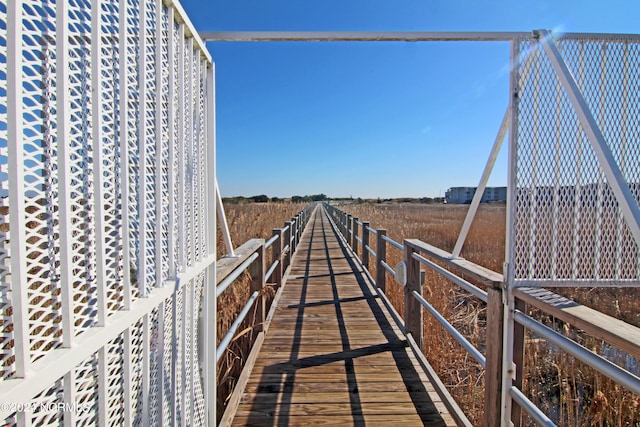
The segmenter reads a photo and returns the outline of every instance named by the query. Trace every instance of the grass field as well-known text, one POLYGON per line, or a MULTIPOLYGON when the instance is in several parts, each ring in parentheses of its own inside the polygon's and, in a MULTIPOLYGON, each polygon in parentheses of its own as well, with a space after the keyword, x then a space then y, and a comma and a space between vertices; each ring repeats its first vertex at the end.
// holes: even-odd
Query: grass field
MULTIPOLYGON (((627 392, 580 362, 541 340, 527 339, 524 389, 526 394, 561 426, 640 426, 640 397, 627 392)), ((340 207, 362 221, 369 221, 373 229, 386 229, 389 237, 400 243, 406 238, 416 238, 448 251, 453 249, 468 206, 456 205, 379 204, 353 204, 340 207)), ((482 425, 484 382, 484 372, 460 346, 454 342, 437 322, 425 313, 424 331, 425 343, 423 350, 438 373, 474 425, 482 425)), ((449 283, 446 279, 428 272, 424 290, 425 297, 459 330, 478 348, 483 349, 486 329, 485 305, 449 283)), ((500 273, 505 259, 504 253, 506 210, 503 204, 481 205, 461 255, 466 259, 500 273)), ((280 227, 304 206, 299 205, 273 204, 228 205, 227 211, 232 237, 236 246, 253 237, 269 237, 273 227, 280 227)), ((640 298, 636 289, 565 289, 552 290, 586 305, 640 327, 640 298)), ((248 348, 248 341, 238 340, 224 363, 218 367, 221 381, 220 398, 231 389, 248 348)), ((238 285, 237 289, 219 299, 219 334, 224 332, 248 296, 247 286, 238 285)), ((612 352, 602 342, 585 336, 580 331, 541 313, 529 310, 529 314, 576 339, 585 346, 601 353, 612 352)), ((392 276, 387 275, 387 295, 398 311, 403 312, 403 291, 395 283, 392 276)), ((401 251, 387 244, 387 263, 393 266, 402 259, 401 251)), ((371 273, 375 278, 375 268, 372 261, 371 273)), ((370 246, 377 251, 373 238, 370 246)), ((523 425, 533 425, 529 419, 523 425)))

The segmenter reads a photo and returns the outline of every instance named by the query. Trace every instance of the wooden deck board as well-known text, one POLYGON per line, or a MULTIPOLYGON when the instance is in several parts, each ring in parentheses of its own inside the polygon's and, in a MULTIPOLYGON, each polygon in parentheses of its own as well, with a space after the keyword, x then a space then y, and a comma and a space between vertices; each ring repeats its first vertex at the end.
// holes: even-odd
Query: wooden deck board
POLYGON ((265 338, 237 409, 232 425, 271 426, 294 425, 386 425, 393 423, 400 425, 454 426, 455 423, 408 345, 403 334, 365 276, 353 253, 338 239, 321 207, 315 211, 299 244, 294 261, 265 338))

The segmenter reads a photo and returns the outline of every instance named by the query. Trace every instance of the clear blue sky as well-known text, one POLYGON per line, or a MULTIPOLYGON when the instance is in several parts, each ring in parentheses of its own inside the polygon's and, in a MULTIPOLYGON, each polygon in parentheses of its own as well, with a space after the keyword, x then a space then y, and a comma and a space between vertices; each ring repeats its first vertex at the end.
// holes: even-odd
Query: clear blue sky
MULTIPOLYGON (((477 185, 508 102, 509 45, 501 42, 417 42, 209 42, 208 46, 217 68, 217 174, 223 196, 266 194, 273 197, 324 193, 332 197, 418 197, 443 195, 448 187, 477 185)), ((443 0, 181 0, 197 31, 528 31, 541 28, 571 32, 635 33, 640 29, 640 2, 612 0, 605 1, 517 0, 483 1, 443 0)), ((506 143, 488 185, 506 185, 506 143)))

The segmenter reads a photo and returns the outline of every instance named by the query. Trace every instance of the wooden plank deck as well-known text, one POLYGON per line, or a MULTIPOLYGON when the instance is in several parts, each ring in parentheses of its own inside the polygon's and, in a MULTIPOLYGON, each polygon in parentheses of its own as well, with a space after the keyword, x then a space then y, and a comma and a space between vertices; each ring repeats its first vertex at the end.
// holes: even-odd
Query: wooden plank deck
POLYGON ((276 307, 274 315, 236 412, 232 425, 270 426, 345 425, 401 425, 452 426, 456 425, 428 379, 397 325, 365 275, 361 274, 361 266, 350 249, 339 240, 320 205, 314 213, 302 238, 288 278, 276 307))

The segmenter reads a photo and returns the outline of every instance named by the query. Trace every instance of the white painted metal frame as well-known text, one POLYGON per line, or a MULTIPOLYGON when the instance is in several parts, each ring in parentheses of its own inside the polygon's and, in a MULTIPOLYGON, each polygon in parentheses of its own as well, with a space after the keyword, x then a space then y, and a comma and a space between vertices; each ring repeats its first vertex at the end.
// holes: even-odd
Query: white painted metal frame
POLYGON ((0 380, 0 403, 0 420, 21 426, 44 422, 68 425, 155 424, 215 424, 215 303, 216 203, 209 194, 215 187, 215 78, 211 58, 178 2, 167 0, 104 0, 83 4, 83 16, 76 15, 77 2, 59 0, 43 13, 24 1, 0 0, 6 11, 6 28, 0 35, 6 43, 6 76, 0 83, 6 92, 8 198, 11 238, 7 243, 10 261, 12 318, 12 329, 15 360, 10 378, 0 380), (60 289, 59 306, 49 308, 53 316, 40 322, 61 322, 61 344, 35 353, 29 315, 38 308, 28 294, 31 284, 27 271, 28 254, 43 248, 26 239, 27 225, 27 199, 32 207, 37 196, 45 212, 57 211, 60 233, 48 229, 50 253, 58 259, 60 275, 47 278, 60 289), (45 153, 50 164, 57 164, 54 199, 45 199, 27 184, 24 134, 39 142, 37 130, 55 129, 56 145, 45 153), (43 80, 36 87, 24 84, 26 58, 36 57, 23 43, 23 34, 36 9, 55 24, 43 30, 41 46, 56 53, 53 60, 42 55, 43 66, 56 78, 55 88, 43 80), (109 199, 119 200, 121 263, 107 262, 107 233, 106 189, 119 188, 109 199), (185 224, 179 227, 181 238, 174 239, 173 227, 185 218, 164 207, 177 204, 172 190, 168 196, 160 191, 165 182, 171 190, 177 181, 190 193, 189 228, 193 233, 186 248, 185 224), (140 243, 135 265, 130 255, 130 214, 127 210, 131 180, 138 182, 137 237, 140 243), (91 405, 92 416, 73 411, 46 414, 38 405, 51 402, 75 405, 93 389, 98 403, 91 405), (67 172, 76 167, 73 149, 79 138, 90 147, 93 162, 86 165, 80 182, 67 172), (54 105, 43 117, 27 116, 23 98, 42 99, 43 106, 54 105), (81 258, 75 244, 86 232, 83 227, 90 227, 94 252, 81 258), (182 332, 175 336, 164 324, 170 309, 181 318, 182 332), (78 326, 74 310, 80 305, 96 315, 93 323, 78 326), (118 152, 119 175, 107 174, 107 147, 118 152), (82 300, 76 282, 95 283, 95 300, 82 300), (176 156, 183 158, 179 170, 169 167, 169 177, 162 177, 162 156, 172 162, 176 156), (78 194, 93 194, 86 212, 77 212, 78 194), (107 308, 107 292, 121 294, 120 309, 107 308), (181 360, 163 357, 168 343, 180 349, 181 360), (115 134, 104 131, 111 123, 102 123, 106 110, 117 123, 115 134), (175 140, 175 130, 189 125, 189 141, 175 140), (191 263, 182 262, 177 269, 172 253, 189 253, 191 263), (118 94, 111 106, 101 103, 103 90, 118 94), (14 411, 11 404, 36 404, 37 411, 14 411), (183 163, 186 151, 194 162, 189 180, 183 163), (181 388, 165 373, 181 370, 181 388), (178 114, 174 114, 173 99, 176 94, 184 101, 178 114), (138 112, 138 129, 131 129, 130 112, 138 112), (139 163, 133 164, 129 154, 135 141, 139 163), (175 76, 173 63, 177 56, 183 68, 175 76), (171 98, 168 105, 161 104, 162 90, 171 98), (163 249, 169 253, 168 266, 161 263, 163 249), (182 37, 176 47, 174 42, 174 27, 182 37), (122 390, 122 399, 113 393, 114 385, 122 390), (90 52, 90 60, 81 64, 82 55, 90 52), (187 396, 180 406, 178 415, 174 403, 187 396), (103 50, 108 46, 114 57, 107 56, 103 50), (82 224, 71 217, 80 213, 82 224), (169 56, 169 64, 163 63, 163 54, 169 56), (168 402, 175 410, 164 412, 168 402), (72 115, 80 108, 85 116, 72 115), (130 55, 137 50, 137 64, 130 55), (166 141, 170 153, 162 153, 166 141), (138 77, 130 75, 132 64, 138 77), (207 321, 200 327, 199 315, 207 321), (116 187, 106 185, 110 179, 116 187))

